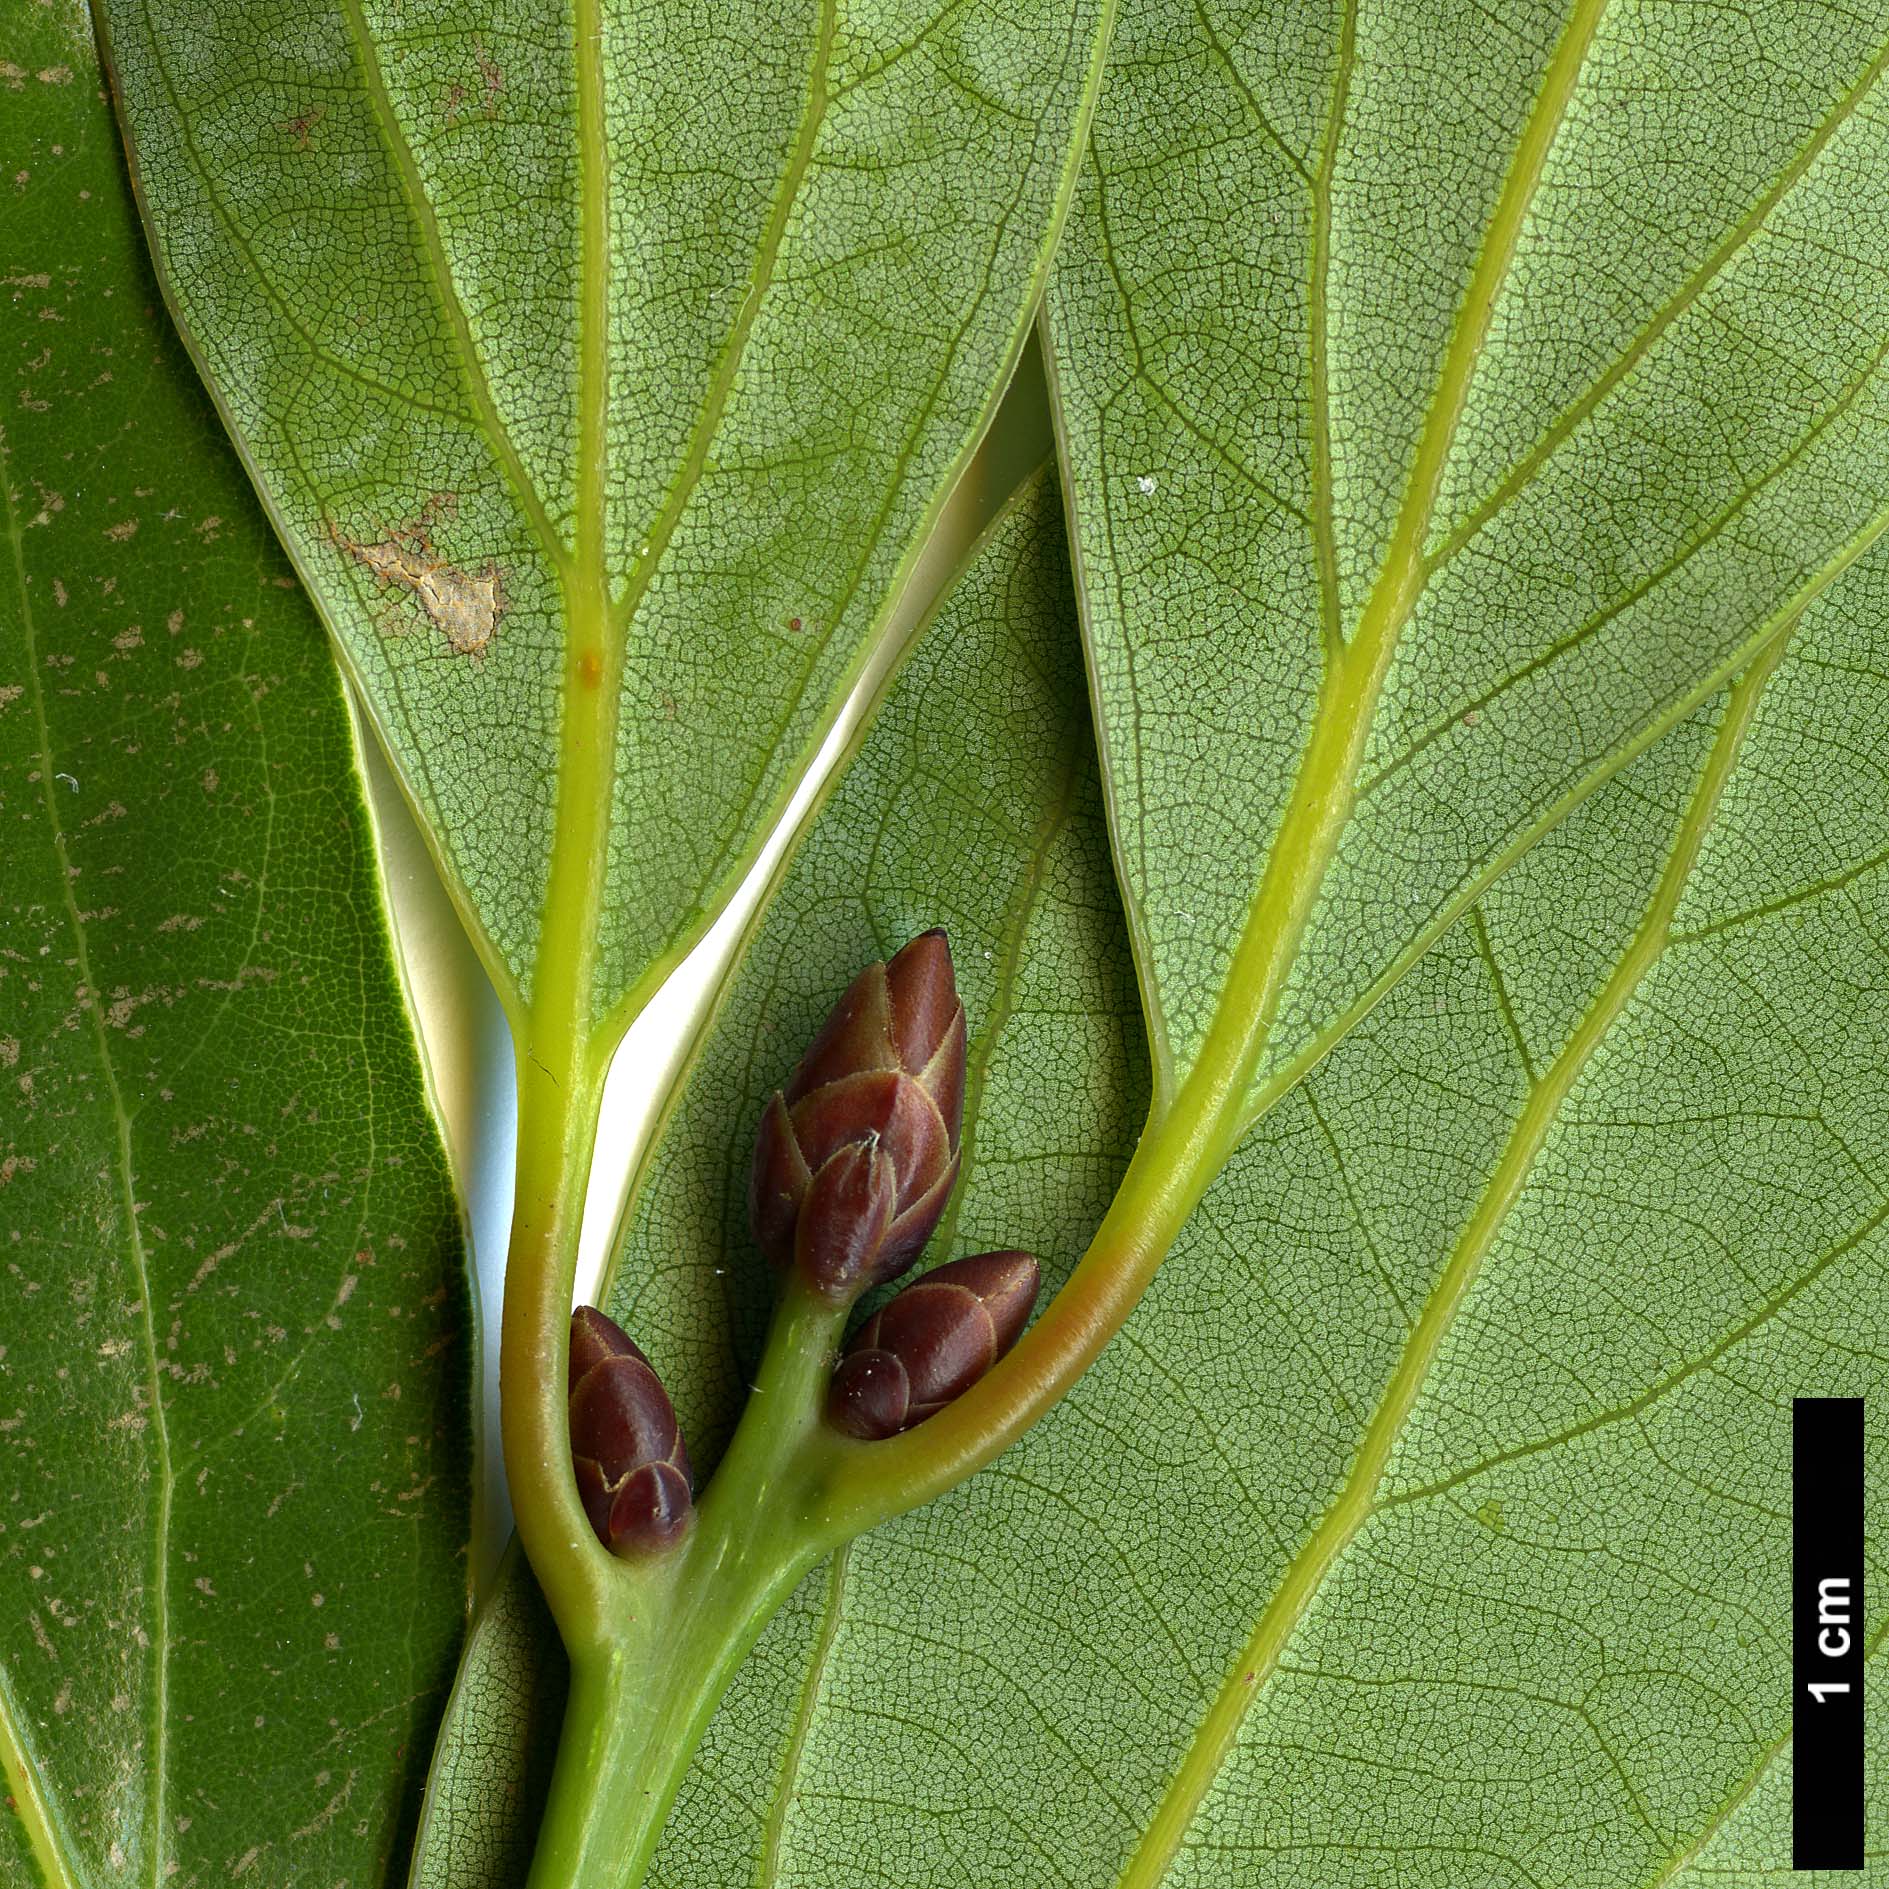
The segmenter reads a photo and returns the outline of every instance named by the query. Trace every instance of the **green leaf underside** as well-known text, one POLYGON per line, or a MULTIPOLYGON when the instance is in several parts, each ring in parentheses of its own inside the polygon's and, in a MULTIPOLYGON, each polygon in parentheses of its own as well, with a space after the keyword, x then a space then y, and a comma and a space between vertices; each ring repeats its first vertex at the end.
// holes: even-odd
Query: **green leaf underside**
POLYGON ((1528 838, 1727 675, 1884 528, 1889 471, 1880 364, 1889 322, 1882 168, 1889 155, 1877 22, 1818 3, 1744 13, 1598 0, 1513 7, 1194 5, 1191 0, 1133 0, 1123 9, 1085 171, 1047 302, 1111 808, 1162 1070, 1184 1076, 1208 1032, 1268 851, 1297 860, 1323 793, 1357 796, 1303 933, 1259 1067, 1258 1105, 1272 1100, 1528 838), (1338 652, 1383 681, 1288 804, 1338 652))
MULTIPOLYGON (((935 922, 948 926, 968 1013, 975 1019, 964 1147, 981 1180, 963 1190, 930 1250, 934 1260, 1020 1243, 1041 1253, 1049 1282, 1066 1273, 1107 1203, 1146 1106, 1147 1082, 1132 969, 1112 888, 1055 485, 1045 477, 1020 490, 907 662, 857 754, 791 859, 692 1059, 691 1074, 662 1136, 637 1177, 609 1307, 647 1350, 673 1393, 700 1481, 713 1467, 741 1406, 764 1332, 773 1284, 747 1243, 746 1163, 759 1110, 858 967, 935 922), (1072 1089, 1058 1071, 1095 1071, 1072 1089)), ((436 1767, 420 1884, 503 1889, 523 1879, 537 1803, 532 1785, 495 1798, 490 1786, 555 1736, 562 1661, 519 1564, 472 1641, 473 1676, 462 1685, 436 1767)), ((731 1883, 761 1813, 730 1805, 717 1785, 750 1711, 740 1703, 724 1712, 681 1801, 656 1880, 731 1883)), ((778 1622, 737 1684, 737 1701, 765 1681, 759 1738, 736 1747, 749 1763, 770 1765, 774 1709, 790 1712, 802 1676, 776 1653, 778 1622)), ((805 1621, 804 1593, 783 1619, 805 1621)))
POLYGON ((527 1877, 557 1751, 568 1687, 568 1665, 557 1631, 515 1537, 473 1626, 435 1748, 409 1881, 412 1889, 516 1889, 527 1877))
MULTIPOLYGON (((1561 18, 1326 18, 1135 4, 1125 16, 1049 314, 1115 845, 1166 1083, 1198 1056, 1311 734, 1322 674, 1370 635, 1382 646, 1347 753, 1358 784, 1303 937, 1284 939, 1289 979, 1253 1100, 1268 1110, 1105 1358, 1026 1441, 957 1493, 854 1544, 775 1620, 730 1694, 678 1802, 657 1881, 772 1884, 1581 1884, 1768 1880, 1788 1867, 1788 1403, 1793 1392, 1877 1390, 1883 1367, 1877 944, 1884 791, 1869 756, 1885 707, 1876 388, 1875 53, 1838 16, 1651 16, 1617 3, 1561 18), (1800 616, 1796 642, 1763 686, 1724 687, 1800 616), (1465 297, 1489 331, 1449 338, 1465 297)), ((619 1308, 656 1354, 692 1425, 725 1426, 729 1366, 695 1336, 731 1288, 737 1334, 756 1303, 717 1275, 752 1115, 774 1079, 750 1051, 767 1012, 731 1001, 647 1179, 619 1308)), ((846 914, 864 893, 873 943, 894 943, 972 874, 944 827, 885 895, 842 847, 846 914)), ((1052 1216, 1049 1174, 986 1168, 990 1143, 967 1160, 967 1201, 1006 1187, 1003 1241, 1052 1216)), ((1064 1076, 1062 1102, 1123 1078, 1104 1060, 1064 1076)), ((1056 1124, 1033 1147, 1097 1148, 1056 1124)), ((1074 908, 1111 909, 1101 869, 1074 908)), ((782 982, 805 1026, 822 999, 782 982)), ((822 826, 794 868, 818 874, 822 826)))
POLYGON ((598 796, 612 803, 591 1007, 604 1011, 701 930, 752 855, 865 662, 936 508, 1020 345, 1072 173, 1103 21, 1098 0, 1024 8, 976 4, 677 7, 393 4, 363 0, 111 0, 113 47, 146 201, 175 302, 259 481, 491 946, 502 976, 531 989, 561 787, 601 740, 598 796), (406 552, 441 566, 472 612, 459 652, 412 574, 385 573, 406 552))
POLYGON ((158 307, 83 13, 25 6, 0 25, 0 135, 8 184, 0 427, 0 831, 0 1513, 0 1753, 9 1799, 0 1880, 54 1885, 381 1882, 399 1866, 463 1620, 469 1516, 468 1308, 458 1217, 393 975, 345 713, 329 650, 158 307))
MULTIPOLYGON (((679 1801, 654 1880, 674 1884, 1200 1886, 1593 1884, 1777 1881, 1789 1870, 1789 1438, 1793 1394, 1879 1395, 1889 1357, 1882 1015, 1889 799, 1875 736, 1889 714, 1889 559, 1879 553, 1813 605, 1775 671, 1713 696, 1528 852, 1246 1140, 1115 1344, 1032 1434, 960 1490, 857 1541, 775 1620, 730 1693, 679 1801)), ((732 996, 651 1176, 626 1277, 671 1273, 617 1301, 678 1382, 703 1363, 671 1327, 696 1241, 693 1328, 715 1303, 730 1172, 701 1111, 733 1146, 773 1072, 743 1067, 758 1017, 732 996)), ((990 1082, 964 1184, 977 1242, 1071 1224, 1054 1166, 1011 1167, 1002 1122, 1046 1146, 1028 1081, 1008 1094, 990 1082)), ((891 943, 913 884, 963 884, 949 825, 919 821, 888 889, 868 879, 864 938, 891 943)), ((817 823, 794 875, 847 888, 799 921, 815 954, 834 909, 855 924, 859 857, 817 823)), ((1122 1042, 1128 1011, 1076 987, 1053 934, 1023 960, 1062 990, 1060 1025, 1122 1042)), ((1089 848, 1057 882, 1061 910, 1106 913, 1111 886, 1089 848)), ((1098 1057, 1064 1091, 1124 1093, 1121 1065, 1098 1057)), ((737 988, 791 989, 763 938, 737 988)), ((989 684, 959 713, 980 742, 989 684)), ((1889 1467, 1872 1428, 1872 1485, 1889 1467)), ((890 707, 874 740, 905 736, 890 707)))
MULTIPOLYGON (((1247 1139, 1116 1343, 1031 1436, 952 1496, 866 1536, 806 1583, 739 1674, 679 1799, 654 1878, 673 1885, 1302 1885, 1619 1885, 1778 1879, 1789 1866, 1789 1398, 1880 1392, 1885 1365, 1883 1022, 1865 994, 1881 987, 1889 802, 1874 736, 1889 710, 1889 559, 1877 554, 1814 604, 1774 672, 1714 695, 1529 851, 1247 1139)), ((1013 729, 1067 725, 1035 691, 1057 678, 1073 713, 1082 684, 1049 639, 1059 616, 1042 573, 981 566, 907 670, 856 763, 796 855, 643 1179, 614 1309, 650 1347, 697 1434, 725 1429, 763 1282, 727 1259, 749 1123, 852 962, 924 920, 913 898, 996 895, 1038 997, 1010 1008, 961 947, 983 1066, 953 1251, 1010 1239, 1042 1243, 1054 1277, 1102 1204, 1108 1175, 1013 1158, 1016 1149, 1126 1149, 1124 1108, 1140 1087, 1125 955, 1087 785, 1054 787, 1045 739, 1018 751, 1013 729), (1038 774, 982 799, 889 790, 928 769, 948 728, 955 744, 1038 774), (979 814, 992 805, 1082 810, 1059 849, 1040 824, 979 814), (1079 1138, 1045 1125, 1042 1070, 1062 1071, 1052 1122, 1114 1097, 1079 1138), (1015 920, 1015 891, 1054 857, 1053 896, 1015 920), (976 598, 1000 598, 1008 626, 967 621, 976 598)), ((986 555, 1062 562, 1019 518, 986 555)))

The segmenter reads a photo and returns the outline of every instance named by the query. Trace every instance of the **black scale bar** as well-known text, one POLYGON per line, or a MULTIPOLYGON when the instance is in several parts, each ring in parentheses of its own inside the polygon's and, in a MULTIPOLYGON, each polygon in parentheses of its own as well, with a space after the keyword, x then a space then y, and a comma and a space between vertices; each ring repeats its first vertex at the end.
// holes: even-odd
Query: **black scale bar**
POLYGON ((1864 1867, 1864 1779, 1863 1400, 1855 1398, 1798 1397, 1794 1400, 1793 1599, 1793 1869, 1860 1870, 1864 1867))

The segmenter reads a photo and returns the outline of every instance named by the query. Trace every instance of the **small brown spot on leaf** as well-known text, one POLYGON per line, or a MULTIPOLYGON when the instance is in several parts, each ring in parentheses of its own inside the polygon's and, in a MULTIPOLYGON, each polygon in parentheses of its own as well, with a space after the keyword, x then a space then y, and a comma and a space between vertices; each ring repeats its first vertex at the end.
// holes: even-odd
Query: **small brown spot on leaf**
POLYGON ((481 41, 475 39, 474 48, 485 96, 484 111, 486 118, 495 118, 498 114, 498 101, 505 84, 504 72, 490 57, 481 41))
POLYGON ((326 107, 318 105, 309 108, 283 123, 283 128, 295 138, 297 151, 307 151, 310 147, 310 132, 325 114, 326 107))

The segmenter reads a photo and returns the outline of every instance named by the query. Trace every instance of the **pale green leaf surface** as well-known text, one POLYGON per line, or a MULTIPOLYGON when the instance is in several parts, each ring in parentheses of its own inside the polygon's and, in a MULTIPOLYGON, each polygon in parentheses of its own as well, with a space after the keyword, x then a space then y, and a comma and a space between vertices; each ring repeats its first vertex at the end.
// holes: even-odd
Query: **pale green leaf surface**
POLYGON ((408 1879, 413 1889, 511 1889, 526 1882, 557 1746, 568 1686, 568 1664, 543 1598, 514 1538, 469 1634, 455 1685, 439 1730, 408 1879))
POLYGON ((1262 1101, 1277 1093, 1520 844, 1723 677, 1883 528, 1889 476, 1880 364, 1889 322, 1881 22, 1834 5, 1705 10, 1620 0, 1509 7, 1194 6, 1191 0, 1135 0, 1125 8, 1048 308, 1113 822, 1162 1063, 1183 1074, 1198 1054, 1339 650, 1373 652, 1385 674, 1360 703, 1356 777, 1340 766, 1318 785, 1356 798, 1295 959, 1260 1071, 1262 1101))
POLYGON ((0 142, 9 184, 0 314, 0 1459, 0 1767, 15 1816, 0 1817, 0 1881, 67 1889, 224 1883, 382 1884, 398 1873, 464 1619, 469 1508, 469 1315, 460 1224, 391 963, 346 714, 329 649, 158 306, 82 8, 28 6, 0 22, 0 142))
MULTIPOLYGON (((1477 1889, 1517 1883, 1600 1889, 1700 1880, 1777 1881, 1788 1873, 1790 1398, 1803 1392, 1880 1396, 1889 1373, 1889 1112, 1881 1099, 1889 802, 1877 735, 1889 712, 1889 568, 1878 553, 1815 604, 1769 680, 1714 695, 1568 815, 1259 1123, 1104 1357, 1026 1439, 956 1492, 859 1540, 774 1623, 720 1711, 664 1842, 661 1882, 932 1889, 1014 1885, 1477 1889)), ((755 1020, 733 998, 652 1172, 645 1212, 696 1162, 702 1173, 678 1194, 712 1231, 696 1273, 705 1300, 753 1102, 719 1067, 745 1068, 755 1020), (721 1154, 684 1126, 722 1115, 721 1154)), ((951 834, 918 811, 898 878, 867 883, 887 933, 910 924, 907 882, 965 885, 951 834)), ((989 1125, 1033 1104, 994 1086, 985 1094, 966 1210, 1010 1182, 989 1125)), ((1075 985, 1049 927, 1023 961, 1066 995, 1043 1010, 1120 1016, 1075 985)), ((1105 909, 1109 887, 1091 851, 1092 886, 1062 882, 1071 908, 1105 909)), ((1870 1499, 1871 1592, 1887 1581, 1880 1499, 1870 1499)), ((795 873, 822 878, 824 822, 804 842, 795 873)), ((677 1374, 701 1361, 645 1315, 677 1374)), ((1871 1486, 1889 1474, 1881 1426, 1871 1426, 1871 1486)), ((662 1305, 653 1287, 618 1301, 632 1318, 662 1305)), ((1098 1061, 1064 1086, 1120 1080, 1098 1061)), ((777 978, 762 943, 744 977, 777 978)))
POLYGON ((1072 173, 1105 18, 1099 2, 695 7, 394 4, 373 0, 112 0, 113 52, 156 241, 180 315, 277 517, 506 976, 530 990, 559 795, 588 739, 606 744, 600 792, 613 798, 592 1005, 604 1010, 702 929, 751 855, 872 651, 907 570, 1021 343, 1072 173), (413 576, 386 573, 401 558, 444 565, 450 586, 497 577, 505 607, 469 595, 476 653, 457 654, 413 576))

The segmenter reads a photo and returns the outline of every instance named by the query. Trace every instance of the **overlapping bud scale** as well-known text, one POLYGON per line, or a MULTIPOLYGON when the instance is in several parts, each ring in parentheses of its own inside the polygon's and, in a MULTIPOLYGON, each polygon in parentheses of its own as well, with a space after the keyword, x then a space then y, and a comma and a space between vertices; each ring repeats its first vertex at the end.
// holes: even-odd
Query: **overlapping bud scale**
POLYGON ((1040 1279, 1036 1260, 1026 1252, 1004 1251, 972 1256, 937 1268, 898 1294, 869 1319, 848 1346, 831 1382, 827 1408, 829 1421, 848 1434, 867 1440, 889 1437, 926 1420, 980 1379, 1017 1340, 1034 1304, 1040 1279))
POLYGON ((665 1547, 680 1537, 688 1523, 692 1503, 690 1466, 670 1399, 646 1357, 621 1328, 597 1308, 584 1306, 572 1313, 569 1368, 569 1421, 574 1471, 581 1500, 601 1542, 621 1556, 665 1547))
POLYGON ((795 1267, 813 1289, 834 1304, 845 1304, 869 1286, 895 1278, 914 1262, 943 1212, 958 1171, 965 1075, 966 1026, 945 934, 936 929, 912 940, 890 962, 867 967, 843 995, 784 1090, 773 1096, 760 1125, 750 1177, 750 1218, 756 1241, 771 1263, 795 1267))

